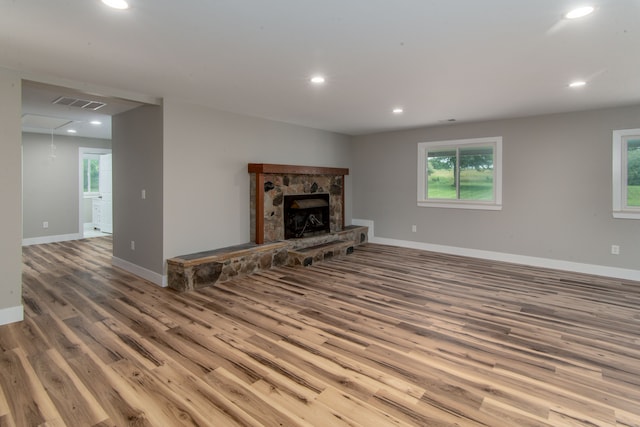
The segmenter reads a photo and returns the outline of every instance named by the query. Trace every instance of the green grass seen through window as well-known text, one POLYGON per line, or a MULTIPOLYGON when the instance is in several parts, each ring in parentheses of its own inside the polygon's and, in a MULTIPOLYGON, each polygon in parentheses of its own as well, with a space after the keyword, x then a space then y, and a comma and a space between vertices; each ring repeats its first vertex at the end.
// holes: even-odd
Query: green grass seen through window
POLYGON ((636 206, 640 207, 640 185, 628 185, 627 188, 627 206, 636 206))
MULTIPOLYGON (((460 176, 460 200, 493 200, 493 172, 490 170, 479 171, 473 170, 462 170, 460 176)), ((453 172, 451 169, 433 170, 428 179, 428 199, 456 199, 456 189, 454 185, 453 172)))

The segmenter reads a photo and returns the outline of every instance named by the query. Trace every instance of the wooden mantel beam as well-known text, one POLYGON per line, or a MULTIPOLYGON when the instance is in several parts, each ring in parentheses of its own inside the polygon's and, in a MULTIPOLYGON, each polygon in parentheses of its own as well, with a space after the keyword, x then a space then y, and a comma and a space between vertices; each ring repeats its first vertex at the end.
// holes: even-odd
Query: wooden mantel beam
POLYGON ((258 163, 248 163, 248 173, 265 174, 286 174, 309 175, 340 175, 344 176, 349 174, 349 168, 336 168, 311 166, 291 165, 270 164, 258 163))

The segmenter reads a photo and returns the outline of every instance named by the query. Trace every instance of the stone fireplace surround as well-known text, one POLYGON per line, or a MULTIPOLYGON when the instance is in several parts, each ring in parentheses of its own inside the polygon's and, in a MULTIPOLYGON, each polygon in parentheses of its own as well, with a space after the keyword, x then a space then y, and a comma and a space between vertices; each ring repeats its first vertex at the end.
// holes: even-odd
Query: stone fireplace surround
POLYGON ((284 196, 329 193, 330 223, 330 232, 334 233, 340 231, 344 228, 344 178, 350 171, 345 168, 337 168, 251 163, 248 166, 248 171, 251 175, 250 196, 250 210, 251 214, 250 225, 252 241, 258 244, 285 240, 284 223, 284 196))

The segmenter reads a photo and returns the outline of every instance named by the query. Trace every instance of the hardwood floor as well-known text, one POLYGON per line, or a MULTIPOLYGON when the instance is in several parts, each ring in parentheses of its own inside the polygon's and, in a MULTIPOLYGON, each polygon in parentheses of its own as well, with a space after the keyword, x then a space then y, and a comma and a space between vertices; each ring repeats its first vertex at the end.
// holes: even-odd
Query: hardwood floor
POLYGON ((181 294, 157 287, 110 265, 111 239, 105 238, 24 247, 24 322, 0 327, 0 426, 452 426, 640 426, 640 283, 498 263, 371 244, 358 247, 352 256, 307 268, 279 268, 195 292, 181 294))

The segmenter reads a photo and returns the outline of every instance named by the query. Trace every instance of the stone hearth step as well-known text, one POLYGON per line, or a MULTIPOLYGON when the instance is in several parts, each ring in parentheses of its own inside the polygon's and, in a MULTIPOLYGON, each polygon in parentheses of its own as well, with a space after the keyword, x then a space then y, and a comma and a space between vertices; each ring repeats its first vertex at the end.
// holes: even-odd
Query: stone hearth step
POLYGON ((352 253, 354 249, 354 241, 337 240, 332 241, 312 246, 295 249, 290 249, 288 252, 288 265, 292 266, 296 266, 300 265, 305 266, 310 266, 315 262, 319 262, 330 258, 343 256, 352 253))
POLYGON ((278 265, 286 265, 288 244, 284 242, 274 242, 260 245, 250 243, 222 248, 214 250, 179 256, 167 260, 168 268, 168 286, 178 291, 187 291, 211 285, 219 281, 224 281, 236 276, 253 273, 260 270, 266 270, 278 265))
POLYGON ((298 265, 305 266, 328 259, 345 255, 353 252, 354 247, 367 242, 368 227, 364 226, 349 225, 339 232, 283 241, 279 241, 261 244, 248 243, 174 257, 167 260, 168 268, 168 286, 173 289, 182 292, 201 288, 230 280, 237 277, 284 265, 294 266, 298 265))

